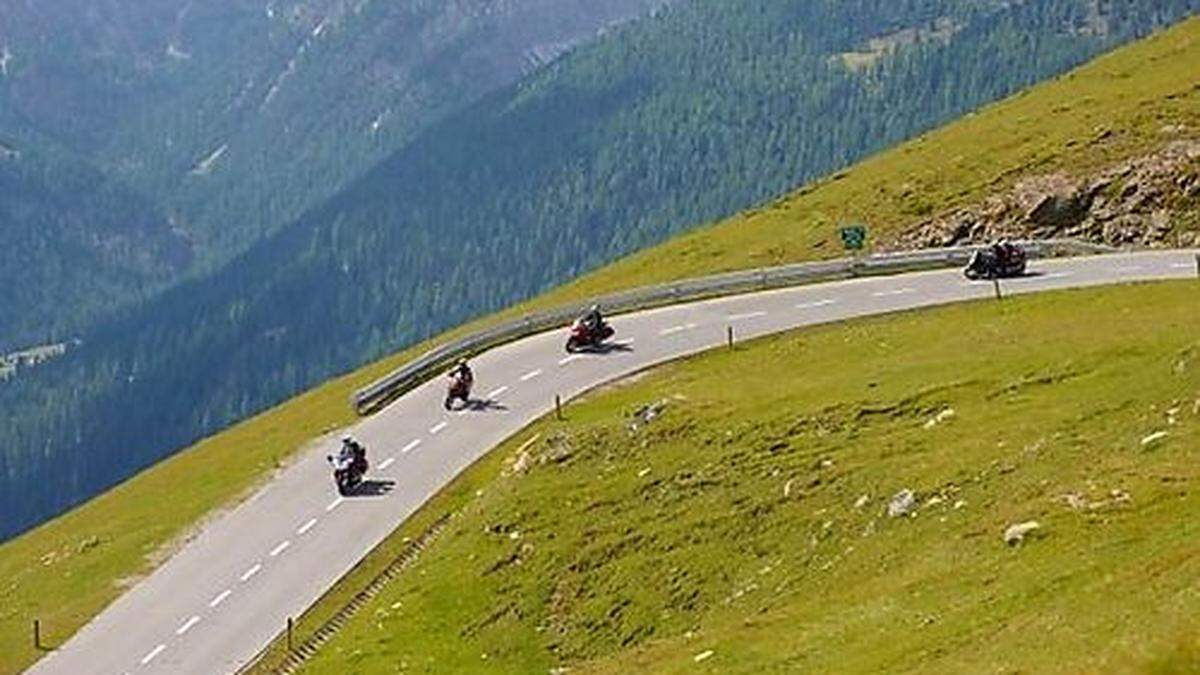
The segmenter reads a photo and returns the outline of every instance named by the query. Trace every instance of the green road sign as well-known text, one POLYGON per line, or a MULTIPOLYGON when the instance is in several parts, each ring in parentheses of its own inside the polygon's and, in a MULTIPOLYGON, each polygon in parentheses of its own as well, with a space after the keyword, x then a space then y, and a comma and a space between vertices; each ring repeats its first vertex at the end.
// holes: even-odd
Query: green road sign
POLYGON ((847 250, 860 250, 864 248, 867 235, 867 229, 865 225, 852 225, 840 228, 840 234, 844 245, 847 250))

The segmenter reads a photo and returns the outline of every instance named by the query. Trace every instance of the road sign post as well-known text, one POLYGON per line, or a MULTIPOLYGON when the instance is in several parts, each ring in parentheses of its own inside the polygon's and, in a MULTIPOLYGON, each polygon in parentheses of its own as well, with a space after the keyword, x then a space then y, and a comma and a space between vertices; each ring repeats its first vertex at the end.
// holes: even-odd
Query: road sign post
POLYGON ((839 229, 839 235, 846 251, 852 254, 854 260, 853 261, 850 272, 852 276, 857 275, 860 264, 859 260, 863 251, 865 248, 868 232, 866 225, 860 224, 851 224, 843 226, 839 229))

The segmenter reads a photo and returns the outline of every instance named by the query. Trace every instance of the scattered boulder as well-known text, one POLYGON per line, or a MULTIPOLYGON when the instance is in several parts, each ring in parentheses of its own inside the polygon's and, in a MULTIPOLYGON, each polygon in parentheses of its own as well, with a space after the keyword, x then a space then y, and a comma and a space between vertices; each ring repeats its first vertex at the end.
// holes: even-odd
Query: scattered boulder
POLYGON ((1074 177, 1062 172, 1026 178, 1004 193, 989 196, 981 204, 957 207, 943 214, 917 222, 884 248, 893 250, 983 244, 1000 239, 1077 238, 1111 246, 1184 247, 1200 242, 1200 232, 1174 227, 1179 215, 1194 210, 1200 197, 1200 179, 1197 175, 1196 159, 1200 158, 1200 139, 1175 140, 1157 152, 1116 164, 1090 175, 1074 177))
POLYGON ((1143 447, 1151 445, 1165 438, 1170 434, 1166 431, 1157 431, 1142 438, 1140 443, 1143 447))
POLYGON ((1090 504, 1086 498, 1078 493, 1070 493, 1063 495, 1063 499, 1070 508, 1074 510, 1084 510, 1088 508, 1090 504))
POLYGON ((795 478, 789 480, 784 484, 783 491, 783 498, 790 498, 795 482, 795 478))
POLYGON ((1004 535, 1004 542, 1010 546, 1016 546, 1022 544, 1026 538, 1036 531, 1040 530, 1040 524, 1035 521, 1028 521, 1026 522, 1012 525, 1005 530, 1004 535))
POLYGON ((512 468, 512 472, 518 474, 524 474, 532 465, 532 457, 528 451, 523 451, 517 458, 513 464, 512 468))
POLYGON ((1091 206, 1094 195, 1085 184, 1071 183, 1068 178, 1060 174, 1034 179, 1034 184, 1025 183, 1017 185, 1018 194, 1025 193, 1025 203, 1030 204, 1025 211, 1025 219, 1035 228, 1047 228, 1051 232, 1072 227, 1082 222, 1091 206))
POLYGON ((952 419, 956 416, 956 411, 952 408, 945 408, 932 418, 927 421, 924 426, 925 429, 930 429, 935 427, 952 419))
POLYGON ((628 425, 629 433, 636 433, 643 427, 649 424, 662 415, 670 402, 665 399, 653 403, 642 406, 631 415, 632 419, 628 425))
POLYGON ((904 489, 895 495, 889 502, 887 509, 889 517, 895 518, 909 515, 916 507, 916 498, 913 492, 908 489, 904 489))

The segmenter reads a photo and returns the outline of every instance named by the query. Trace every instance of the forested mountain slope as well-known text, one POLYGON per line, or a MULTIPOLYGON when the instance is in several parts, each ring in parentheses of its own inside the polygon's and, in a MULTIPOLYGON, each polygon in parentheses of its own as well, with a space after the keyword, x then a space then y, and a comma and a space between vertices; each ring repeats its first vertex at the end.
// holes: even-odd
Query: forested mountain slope
POLYGON ((106 176, 82 159, 50 144, 40 147, 0 140, 0 283, 4 299, 0 312, 0 354, 22 347, 64 340, 89 320, 105 314, 115 302, 138 296, 146 289, 165 282, 191 264, 191 249, 186 239, 173 229, 169 218, 150 201, 106 176), (69 315, 59 311, 66 304, 73 308, 69 315))
POLYGON ((200 436, 364 360, 511 302, 692 225, 732 212, 1049 75, 1195 9, 1196 2, 1120 3, 1099 14, 1094 2, 789 2, 763 1, 742 3, 688 2, 626 27, 563 58, 552 67, 435 125, 348 189, 255 247, 218 273, 180 288, 87 335, 83 348, 0 390, 0 436, 6 439, 5 470, 4 522, 11 533, 105 487, 200 436))
MULTIPOLYGON (((72 337, 86 326, 97 304, 126 302, 159 290, 186 275, 212 269, 328 197, 437 120, 535 70, 614 23, 640 15, 668 0, 492 0, 434 1, 301 0, 204 3, 176 0, 149 3, 55 0, 34 3, 0 0, 0 140, 29 156, 48 151, 72 158, 42 174, 52 183, 86 170, 97 174, 93 182, 120 185, 162 214, 182 257, 148 277, 140 263, 112 266, 105 220, 121 219, 125 203, 111 199, 68 216, 44 205, 55 200, 51 192, 25 183, 25 216, 46 224, 42 235, 21 247, 27 268, 55 270, 57 288, 83 290, 53 296, 53 303, 22 294, 4 309, 39 331, 17 331, 13 320, 0 324, 0 344, 72 337), (60 230, 86 231, 96 236, 67 247, 60 230), (88 292, 92 284, 107 292, 88 292)), ((16 268, 0 267, 0 285, 19 283, 16 268)), ((130 239, 130 254, 155 259, 154 245, 143 251, 130 239)))

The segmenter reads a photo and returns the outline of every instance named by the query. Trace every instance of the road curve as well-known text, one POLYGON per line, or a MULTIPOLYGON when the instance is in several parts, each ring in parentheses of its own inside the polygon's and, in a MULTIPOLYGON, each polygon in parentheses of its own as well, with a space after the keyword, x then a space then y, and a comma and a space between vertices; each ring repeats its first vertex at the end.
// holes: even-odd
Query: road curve
MULTIPOLYGON (((235 671, 253 657, 284 625, 288 616, 297 616, 428 499, 483 454, 552 408, 555 394, 567 399, 596 385, 651 365, 724 344, 730 325, 740 340, 802 326, 967 300, 992 298, 991 282, 967 282, 953 269, 885 277, 854 279, 736 296, 646 311, 614 318, 618 347, 605 354, 567 356, 562 331, 533 336, 489 351, 473 360, 477 396, 488 400, 476 409, 449 413, 442 410, 443 382, 433 381, 407 394, 351 430, 370 447, 372 494, 338 499, 323 456, 334 450, 335 440, 305 452, 258 493, 206 527, 178 553, 108 607, 64 645, 33 666, 29 672, 38 674, 117 673, 215 673, 235 671)), ((1175 251, 1110 255, 1033 263, 1030 276, 1001 283, 1006 294, 1197 276, 1197 251, 1175 251)))

